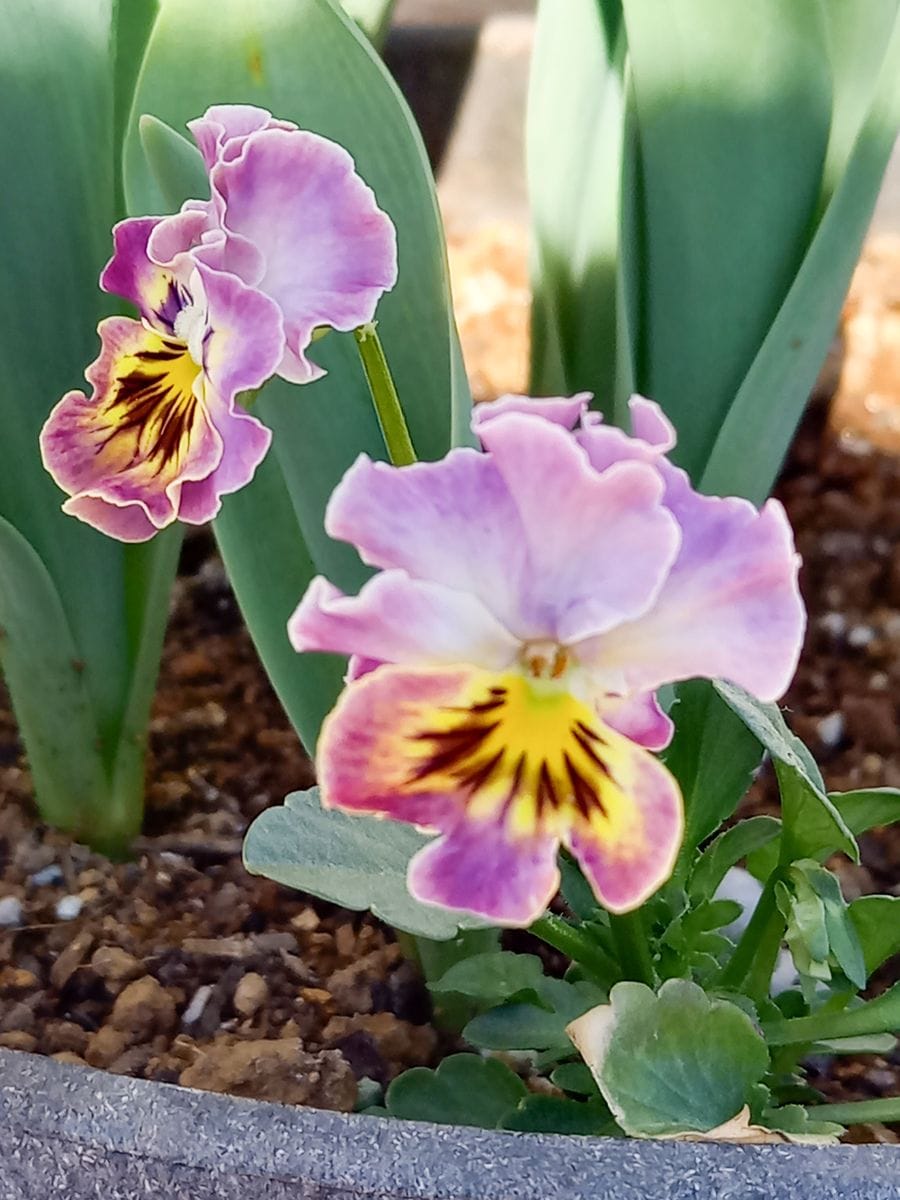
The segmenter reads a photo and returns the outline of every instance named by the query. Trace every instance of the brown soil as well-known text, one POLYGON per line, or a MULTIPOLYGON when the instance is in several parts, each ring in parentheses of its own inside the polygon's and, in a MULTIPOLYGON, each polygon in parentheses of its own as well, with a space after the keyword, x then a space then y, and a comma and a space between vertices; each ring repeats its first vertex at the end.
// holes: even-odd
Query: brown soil
MULTIPOLYGON (((311 781, 311 768, 257 661, 209 537, 203 531, 188 540, 175 596, 152 725, 148 824, 131 863, 114 864, 37 825, 26 766, 4 695, 0 691, 0 903, 20 908, 11 925, 0 927, 0 1044, 135 1076, 261 1098, 350 1110, 361 1078, 384 1083, 409 1066, 433 1064, 449 1044, 430 1026, 428 995, 388 931, 377 923, 246 875, 240 861, 241 836, 254 815, 311 781)), ((900 683, 900 460, 845 431, 853 423, 843 411, 840 428, 828 428, 822 405, 811 409, 779 486, 797 531, 810 624, 803 664, 787 700, 794 725, 809 742, 833 788, 900 783, 897 694, 900 683)), ((474 285, 459 287, 468 352, 480 393, 523 386, 523 260, 504 233, 499 247, 455 250, 464 270, 497 274, 480 303, 474 285), (475 318, 479 307, 493 325, 493 340, 475 318), (478 355, 491 344, 499 372, 478 355)), ((900 1058, 837 1060, 815 1083, 834 1099, 866 1098, 900 1091, 900 1058)), ((863 867, 840 866, 845 892, 899 891, 900 835, 880 830, 862 838, 863 867)), ((867 1127, 854 1136, 897 1141, 884 1127, 867 1127)), ((752 804, 772 804, 771 784, 763 780, 752 804)), ((896 976, 885 971, 876 983, 882 987, 896 976)))

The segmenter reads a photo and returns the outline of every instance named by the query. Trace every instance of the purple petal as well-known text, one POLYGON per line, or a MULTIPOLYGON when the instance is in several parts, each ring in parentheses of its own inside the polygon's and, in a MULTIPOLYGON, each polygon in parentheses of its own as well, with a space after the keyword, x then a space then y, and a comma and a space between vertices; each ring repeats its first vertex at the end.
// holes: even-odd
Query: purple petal
POLYGON ((274 374, 283 353, 284 338, 282 317, 277 305, 261 292, 246 286, 235 276, 214 271, 199 263, 191 282, 199 303, 205 304, 207 334, 204 350, 204 368, 213 387, 229 401, 237 393, 259 387, 274 374))
POLYGON ((656 753, 667 747, 674 733, 674 724, 661 708, 653 692, 624 697, 606 697, 599 707, 603 722, 630 740, 656 753))
POLYGON ((796 668, 805 628, 805 615, 797 580, 799 563, 790 527, 781 505, 770 500, 760 513, 744 499, 703 497, 691 489, 682 473, 668 468, 676 483, 667 499, 683 531, 682 550, 652 610, 578 649, 579 653, 605 671, 620 672, 630 690, 643 691, 692 677, 725 678, 743 687, 762 700, 774 701, 784 693, 796 668))
MULTIPOLYGON (((73 498, 98 500, 119 508, 138 507, 158 530, 176 519, 182 486, 187 481, 207 478, 222 459, 223 443, 194 391, 200 372, 187 353, 136 321, 115 317, 100 323, 101 355, 85 372, 93 388, 91 397, 73 390, 54 407, 40 435, 43 462, 59 486, 73 498)), ((80 504, 69 508, 83 519, 101 511, 101 506, 80 504)))
POLYGON ((159 532, 158 527, 151 522, 142 506, 138 504, 117 505, 96 497, 83 494, 67 499, 62 506, 63 512, 75 517, 110 537, 125 543, 140 543, 148 540, 159 532))
POLYGON ((472 821, 462 824, 449 835, 440 837, 423 848, 411 860, 408 871, 408 887, 413 896, 428 903, 473 912, 493 922, 510 927, 527 927, 546 910, 558 889, 557 842, 551 837, 516 838, 510 835, 503 826, 491 821, 472 821))
POLYGON ((411 579, 403 571, 384 571, 368 582, 357 597, 346 596, 321 577, 314 579, 288 624, 289 639, 297 652, 314 651, 345 653, 391 663, 468 663, 494 669, 504 669, 516 660, 520 646, 475 597, 437 584, 411 579))
POLYGON ((289 130, 298 128, 293 123, 273 118, 267 110, 252 105, 233 104, 210 106, 202 117, 189 122, 187 126, 194 137, 208 170, 212 169, 222 156, 230 157, 239 152, 245 138, 259 130, 275 128, 289 130))
POLYGON ((260 251, 266 270, 258 286, 282 308, 288 347, 279 373, 295 382, 306 382, 322 372, 304 356, 318 325, 349 331, 371 320, 382 294, 393 287, 397 276, 395 231, 389 218, 377 207, 372 191, 355 172, 353 160, 343 148, 310 132, 269 128, 247 136, 236 158, 218 163, 211 172, 211 185, 224 206, 222 220, 226 235, 242 237, 260 251))
POLYGON ((625 462, 598 474, 570 434, 555 424, 516 413, 496 418, 481 428, 481 437, 514 502, 527 546, 528 570, 519 599, 528 626, 542 628, 563 643, 574 642, 607 629, 649 609, 675 558, 681 537, 674 519, 661 505, 663 483, 657 471, 645 463, 625 462))
POLYGON ((498 416, 514 412, 541 417, 572 431, 579 423, 586 411, 591 398, 591 393, 584 392, 569 398, 555 397, 538 399, 520 395, 505 395, 492 402, 478 404, 474 407, 472 417, 472 428, 478 434, 481 427, 498 416))
POLYGON ((100 285, 102 289, 132 302, 147 321, 157 329, 171 333, 175 317, 181 306, 175 274, 150 260, 148 253, 148 241, 163 218, 143 217, 126 219, 113 228, 114 254, 100 275, 100 285))
POLYGON ((663 765, 644 750, 608 729, 604 730, 604 753, 610 780, 603 793, 604 807, 602 815, 577 820, 564 840, 578 860, 599 901, 611 911, 621 913, 639 907, 668 879, 675 865, 683 834, 683 811, 681 794, 676 782, 663 765))

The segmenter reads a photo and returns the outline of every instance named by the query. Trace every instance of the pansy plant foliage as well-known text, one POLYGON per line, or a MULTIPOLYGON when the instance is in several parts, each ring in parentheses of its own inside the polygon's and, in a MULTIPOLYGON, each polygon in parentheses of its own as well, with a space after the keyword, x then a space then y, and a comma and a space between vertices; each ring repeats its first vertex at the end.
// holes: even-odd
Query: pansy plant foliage
POLYGON ((900 1109, 803 1108, 802 1056, 810 1045, 883 1037, 900 1025, 900 989, 862 1005, 854 999, 873 970, 899 948, 895 897, 867 897, 849 906, 823 863, 834 851, 855 852, 853 833, 900 818, 900 794, 884 792, 829 797, 807 751, 790 735, 776 706, 796 667, 806 624, 792 534, 781 504, 701 494, 669 459, 676 433, 658 405, 637 395, 630 400, 630 434, 603 422, 584 395, 543 400, 511 395, 476 409, 472 425, 480 448, 454 448, 438 462, 416 462, 397 392, 372 322, 378 302, 397 277, 396 232, 343 148, 252 106, 224 104, 190 125, 209 179, 209 195, 170 215, 121 221, 100 286, 135 305, 138 317, 110 317, 100 325, 101 355, 86 371, 93 392, 71 391, 56 405, 41 434, 44 462, 67 496, 65 511, 124 541, 144 541, 174 521, 202 523, 216 515, 223 495, 245 486, 268 449, 272 435, 247 408, 270 377, 311 385, 323 372, 309 352, 319 330, 354 331, 391 464, 360 456, 336 487, 325 514, 326 533, 353 546, 374 573, 355 596, 314 577, 287 626, 294 650, 347 656, 347 682, 318 739, 318 793, 261 815, 247 837, 247 866, 352 907, 368 906, 413 933, 491 925, 526 927, 572 960, 565 980, 545 976, 538 958, 497 950, 493 933, 469 932, 428 982, 453 1012, 468 1011, 465 1039, 481 1050, 530 1050, 555 1093, 532 1096, 504 1064, 467 1056, 394 1082, 380 1111, 406 1116, 458 1112, 467 1088, 485 1089, 485 1120, 506 1128, 763 1141, 834 1138, 838 1121, 897 1119, 900 1109), (742 821, 701 847, 685 837, 684 803, 673 753, 672 684, 709 679, 776 764, 785 818, 742 821), (760 899, 732 933, 743 906, 719 892, 729 869, 745 859, 762 881, 760 899), (309 854, 341 837, 372 852, 360 871, 335 849, 314 862, 309 854), (800 978, 776 971, 785 938, 800 978), (548 911, 561 886, 567 914, 548 911))

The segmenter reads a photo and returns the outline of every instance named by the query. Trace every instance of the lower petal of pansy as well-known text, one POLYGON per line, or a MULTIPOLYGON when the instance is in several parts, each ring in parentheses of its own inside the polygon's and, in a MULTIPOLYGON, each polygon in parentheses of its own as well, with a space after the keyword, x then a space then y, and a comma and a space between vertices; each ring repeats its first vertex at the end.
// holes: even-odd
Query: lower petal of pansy
POLYGON ((586 813, 579 811, 563 839, 577 859, 601 904, 617 914, 639 907, 671 876, 683 836, 683 805, 679 786, 665 767, 648 752, 607 726, 596 724, 589 739, 593 750, 602 757, 606 776, 600 795, 602 805, 586 813))
POLYGON ((438 838, 419 851, 409 864, 408 887, 413 896, 426 902, 476 913, 493 922, 508 926, 527 926, 545 911, 558 890, 557 839, 546 835, 526 839, 511 836, 501 823, 489 821, 463 822, 452 834, 438 838))
MULTIPOLYGON (((187 481, 207 478, 222 459, 222 440, 208 418, 195 387, 200 370, 182 343, 166 338, 127 318, 109 318, 100 324, 102 355, 85 373, 94 393, 69 392, 53 409, 40 435, 44 463, 58 485, 72 497, 87 497, 120 507, 139 506, 156 529, 163 528, 178 516, 181 486, 187 481)), ((84 506, 77 515, 85 516, 91 509, 84 506)))
POLYGON ((447 836, 445 842, 424 854, 410 877, 420 896, 514 924, 525 923, 538 915, 532 904, 549 900, 553 849, 560 839, 590 852, 589 870, 600 855, 592 877, 599 894, 617 908, 628 907, 631 896, 652 893, 671 868, 681 835, 680 795, 674 781, 647 753, 601 723, 592 710, 556 683, 528 678, 517 672, 492 672, 463 667, 422 669, 383 665, 349 685, 322 731, 318 760, 323 804, 350 810, 373 813, 430 827, 447 836), (463 850, 472 848, 467 874, 463 866, 463 850), (495 867, 502 860, 504 879, 497 878, 495 867), (533 886, 526 881, 530 871, 537 874, 533 886), (624 879, 614 877, 620 864, 624 879))
POLYGON ((648 692, 621 697, 605 697, 598 705, 604 722, 625 737, 651 751, 658 752, 667 747, 674 733, 674 723, 661 708, 654 693, 648 692))
POLYGON ((116 505, 99 498, 87 495, 71 496, 62 506, 63 512, 84 522, 110 537, 122 542, 135 543, 147 541, 160 531, 149 519, 143 506, 139 504, 116 505))

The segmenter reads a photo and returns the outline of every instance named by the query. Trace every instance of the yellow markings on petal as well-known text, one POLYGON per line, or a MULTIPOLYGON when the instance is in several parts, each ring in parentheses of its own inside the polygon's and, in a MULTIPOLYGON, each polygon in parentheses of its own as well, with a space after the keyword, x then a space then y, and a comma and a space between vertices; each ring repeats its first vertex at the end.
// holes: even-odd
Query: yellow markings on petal
POLYGON ((108 389, 97 412, 97 454, 104 454, 104 468, 120 471, 138 467, 147 478, 178 475, 189 450, 199 402, 193 388, 202 368, 191 357, 185 343, 144 328, 141 332, 141 344, 120 352, 114 363, 108 389))
POLYGON ((590 829, 594 837, 622 846, 643 844, 646 835, 633 796, 640 749, 603 724, 589 707, 570 694, 559 681, 513 673, 501 675, 475 672, 460 704, 429 710, 414 733, 407 728, 403 748, 408 770, 404 791, 451 791, 466 794, 468 815, 475 819, 500 819, 511 833, 525 838, 540 833, 560 836, 570 829, 590 829))

